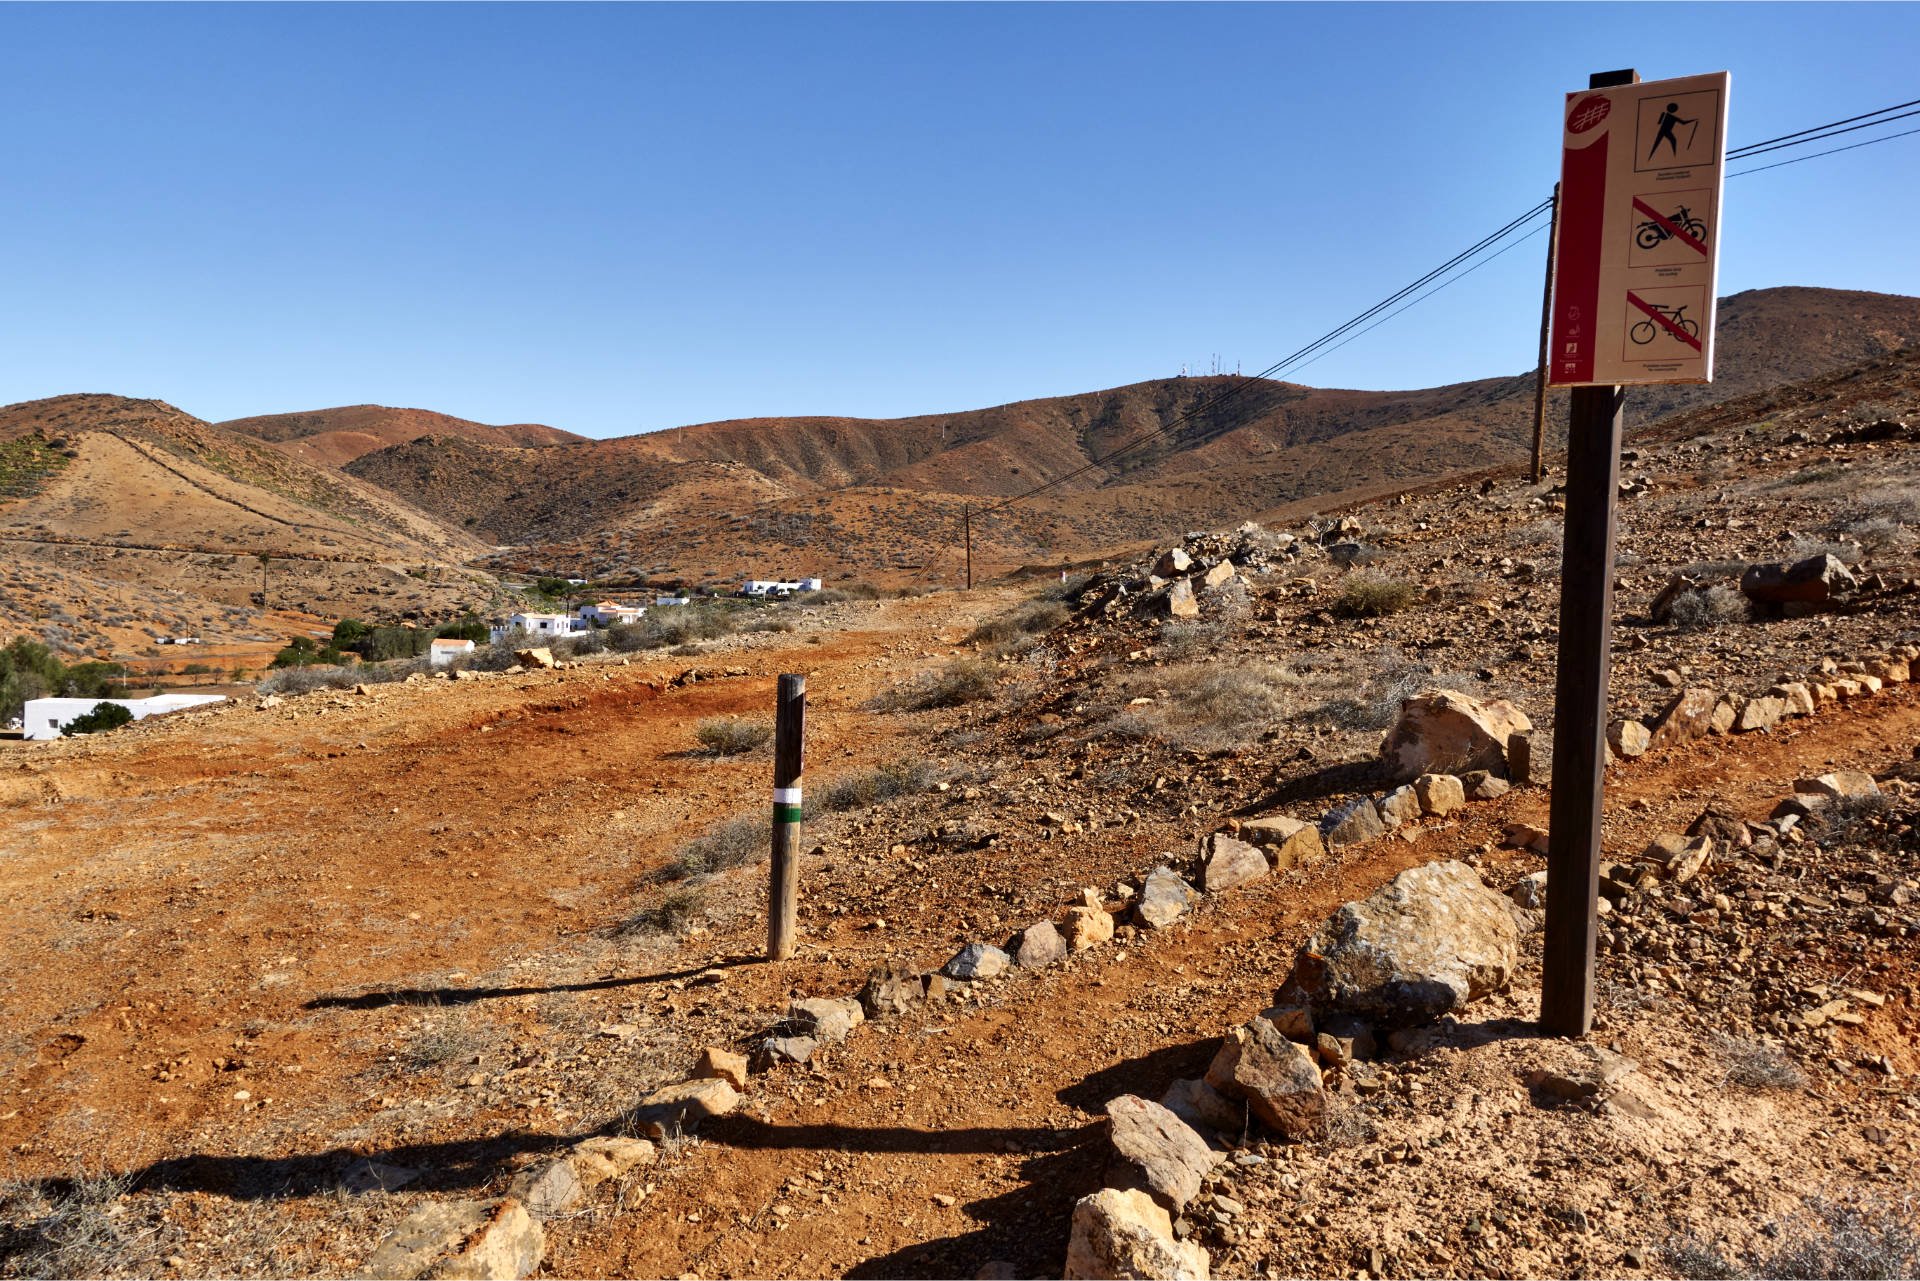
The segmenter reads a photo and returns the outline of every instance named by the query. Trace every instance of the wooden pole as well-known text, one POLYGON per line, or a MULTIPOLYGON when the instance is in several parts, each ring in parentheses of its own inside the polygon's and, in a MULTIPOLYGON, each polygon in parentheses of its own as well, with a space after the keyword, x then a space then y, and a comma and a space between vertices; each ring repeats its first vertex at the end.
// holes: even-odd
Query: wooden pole
POLYGON ((1560 183, 1555 183, 1550 214, 1550 229, 1546 262, 1536 388, 1533 441, 1531 460, 1531 482, 1537 485, 1543 478, 1543 456, 1546 412, 1551 310, 1555 266, 1558 244, 1560 183))
MULTIPOLYGON (((1604 795, 1605 733, 1610 661, 1616 494, 1625 396, 1621 386, 1574 387, 1570 411, 1548 859, 1548 877, 1540 1022, 1547 1031, 1566 1036, 1583 1036, 1591 1029, 1593 1016, 1599 858, 1604 795)), ((1632 70, 1594 74, 1591 89, 1637 83, 1632 70)))
POLYGON ((966 568, 965 572, 966 590, 971 591, 973 584, 973 579, 971 563, 971 535, 970 508, 963 503, 963 524, 965 544, 966 568))
POLYGON ((806 676, 783 673, 778 679, 774 747, 774 767, 768 929, 768 958, 777 962, 793 956, 797 932, 798 852, 801 818, 806 676))

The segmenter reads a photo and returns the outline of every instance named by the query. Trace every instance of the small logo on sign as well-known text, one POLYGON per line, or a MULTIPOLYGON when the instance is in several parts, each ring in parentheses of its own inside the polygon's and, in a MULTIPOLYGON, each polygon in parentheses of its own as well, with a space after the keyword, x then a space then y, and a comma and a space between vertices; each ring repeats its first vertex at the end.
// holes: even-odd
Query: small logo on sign
POLYGON ((1610 112, 1611 100, 1603 95, 1591 95, 1576 104, 1568 118, 1568 131, 1577 135, 1588 131, 1602 123, 1610 112))

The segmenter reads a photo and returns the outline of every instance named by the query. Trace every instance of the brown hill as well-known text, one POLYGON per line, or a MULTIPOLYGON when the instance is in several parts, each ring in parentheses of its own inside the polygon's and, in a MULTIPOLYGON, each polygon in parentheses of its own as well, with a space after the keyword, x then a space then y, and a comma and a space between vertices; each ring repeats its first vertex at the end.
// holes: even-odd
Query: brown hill
POLYGON ((256 439, 212 426, 163 402, 104 395, 70 395, 0 407, 0 559, 43 561, 68 570, 160 589, 189 592, 234 605, 287 606, 322 614, 396 610, 435 611, 485 596, 490 586, 468 572, 445 570, 483 550, 471 537, 344 473, 303 463, 256 439), (368 608, 368 595, 379 596, 382 610, 368 608))
MULTIPOLYGON (((526 547, 514 561, 698 578, 753 569, 834 572, 916 571, 955 542, 963 503, 1004 498, 1078 471, 1046 494, 993 517, 975 535, 1008 557, 1078 553, 1307 501, 1328 504, 1524 456, 1531 436, 1533 376, 1529 373, 1412 391, 1360 391, 1224 378, 1163 379, 1109 390, 907 419, 783 418, 719 422, 606 441, 528 451, 427 436, 355 459, 346 470, 498 541, 526 547), (1090 465, 1116 448, 1191 417, 1180 428, 1104 464, 1090 465)), ((1820 289, 1782 288, 1735 294, 1721 304, 1719 370, 1715 384, 1637 389, 1629 396, 1630 426, 1867 360, 1920 340, 1920 298, 1820 289)), ((1565 397, 1556 397, 1548 415, 1555 442, 1565 421, 1565 397)))
POLYGON ((487 425, 428 410, 370 405, 357 405, 312 411, 249 417, 221 422, 216 426, 275 444, 288 454, 307 462, 337 467, 367 453, 427 435, 520 447, 534 447, 582 441, 588 438, 542 424, 487 425))

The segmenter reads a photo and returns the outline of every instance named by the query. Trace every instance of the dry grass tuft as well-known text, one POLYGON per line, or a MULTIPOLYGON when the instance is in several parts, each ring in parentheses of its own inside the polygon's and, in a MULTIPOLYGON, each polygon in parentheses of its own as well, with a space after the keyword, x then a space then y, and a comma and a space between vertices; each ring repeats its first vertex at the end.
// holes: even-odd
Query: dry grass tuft
POLYGON ((752 751, 766 744, 773 736, 773 726, 763 721, 742 720, 733 718, 710 718, 699 721, 694 735, 705 751, 716 756, 732 756, 752 751))
POLYGON ((1354 573, 1346 579, 1339 594, 1329 608, 1336 616, 1347 618, 1377 618, 1401 612, 1413 606, 1421 597, 1420 589, 1410 583, 1369 573, 1354 573))

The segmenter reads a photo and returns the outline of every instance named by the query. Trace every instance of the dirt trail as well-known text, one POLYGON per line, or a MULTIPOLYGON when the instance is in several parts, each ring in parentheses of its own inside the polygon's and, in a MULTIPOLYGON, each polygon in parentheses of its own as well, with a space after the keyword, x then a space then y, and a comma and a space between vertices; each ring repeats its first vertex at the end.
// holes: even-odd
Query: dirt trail
MULTIPOLYGON (((1384 840, 1310 874, 1262 882, 1208 902, 1188 927, 1085 953, 1050 971, 1008 983, 989 1009, 939 1008, 862 1030, 820 1075, 794 1070, 759 1081, 746 1114, 709 1126, 642 1209, 597 1229, 559 1225, 547 1267, 555 1275, 971 1276, 989 1260, 1011 1261, 1020 1275, 1059 1275, 1073 1201, 1100 1185, 1103 1103, 1123 1091, 1157 1098, 1174 1078, 1201 1074, 1222 1032, 1268 1004, 1304 934, 1340 902, 1365 895, 1403 869, 1437 858, 1458 858, 1497 838, 1505 821, 1544 815, 1545 792, 1529 788, 1409 842, 1384 840)), ((1692 751, 1655 755, 1609 776, 1608 849, 1635 852, 1653 831, 1684 825, 1709 797, 1739 813, 1760 818, 1796 777, 1833 768, 1881 769, 1909 757, 1920 734, 1920 699, 1900 688, 1862 706, 1773 734, 1711 740, 1692 751)), ((1540 860, 1503 851, 1492 857, 1514 877, 1541 865, 1540 860)), ((797 961, 781 967, 802 988, 813 968, 797 961)), ((818 940, 836 951, 858 937, 849 931, 818 940)))
POLYGON ((798 665, 812 670, 816 777, 897 754, 905 747, 851 713, 879 682, 916 665, 899 656, 901 628, 913 630, 916 656, 933 628, 965 625, 972 609, 949 599, 878 606, 849 631, 813 645, 803 636, 760 636, 755 646, 706 658, 581 665, 565 672, 305 696, 268 711, 232 707, 146 722, 107 739, 10 744, 0 756, 0 882, 5 1011, 0 1018, 0 1137, 22 1174, 97 1158, 104 1137, 118 1163, 239 1142, 308 1144, 358 1108, 373 1050, 354 1013, 315 1015, 310 1001, 369 988, 436 988, 493 971, 618 919, 636 881, 672 847, 716 821, 764 803, 766 759, 708 760, 693 756, 692 726, 705 716, 769 715, 776 672, 798 665), (731 665, 750 673, 665 689, 666 678, 695 666, 716 673, 731 665))

